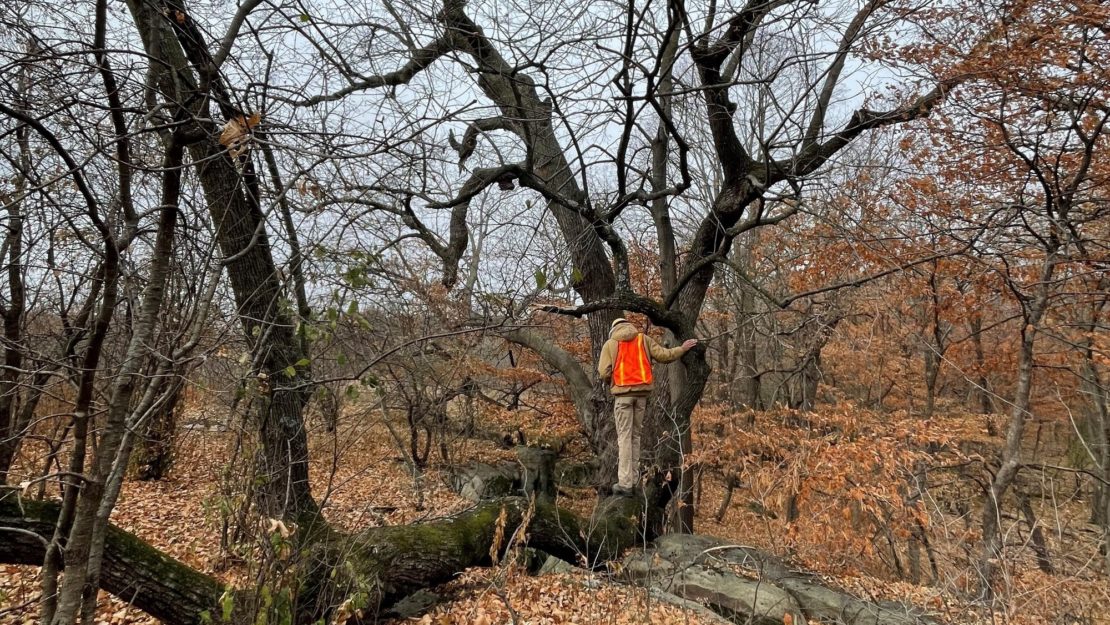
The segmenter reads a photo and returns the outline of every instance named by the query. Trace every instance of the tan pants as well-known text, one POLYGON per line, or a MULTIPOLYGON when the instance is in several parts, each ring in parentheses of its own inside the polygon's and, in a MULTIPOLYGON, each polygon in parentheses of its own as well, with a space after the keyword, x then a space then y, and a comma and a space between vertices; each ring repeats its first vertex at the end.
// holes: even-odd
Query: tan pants
POLYGON ((637 485, 638 479, 639 460, 641 447, 641 433, 644 415, 647 405, 647 397, 626 397, 615 398, 614 413, 618 442, 618 482, 617 486, 623 489, 631 489, 637 485))

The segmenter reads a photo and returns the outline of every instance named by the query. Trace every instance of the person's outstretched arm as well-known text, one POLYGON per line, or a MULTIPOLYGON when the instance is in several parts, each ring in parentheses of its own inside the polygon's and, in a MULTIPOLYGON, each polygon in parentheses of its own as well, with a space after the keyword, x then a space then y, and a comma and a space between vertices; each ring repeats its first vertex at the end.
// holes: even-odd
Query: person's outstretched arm
POLYGON ((686 341, 681 345, 673 348, 667 348, 661 345, 648 335, 645 335, 645 342, 647 345, 649 353, 652 359, 661 363, 668 363, 676 360, 696 345, 698 341, 695 339, 690 339, 686 341))

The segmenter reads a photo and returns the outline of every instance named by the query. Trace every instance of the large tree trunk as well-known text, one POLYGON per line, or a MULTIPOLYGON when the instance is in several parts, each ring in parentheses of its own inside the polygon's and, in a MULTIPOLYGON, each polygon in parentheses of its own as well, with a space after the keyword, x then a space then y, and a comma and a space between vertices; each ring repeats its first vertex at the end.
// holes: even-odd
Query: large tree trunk
MULTIPOLYGON (((113 525, 108 528, 99 582, 102 588, 125 600, 131 600, 135 606, 170 625, 195 625, 200 622, 200 614, 206 609, 217 615, 218 600, 224 586, 213 577, 201 573, 167 556, 145 542, 113 525)), ((0 540, 0 560, 10 564, 40 565, 47 553, 43 536, 50 536, 59 518, 60 507, 54 502, 19 501, 13 492, 0 499, 0 527, 5 528, 3 540, 0 540)))
MULTIPOLYGON (((508 62, 484 35, 481 28, 466 15, 463 3, 447 2, 439 16, 442 23, 458 36, 453 45, 461 52, 470 55, 481 69, 476 73, 479 88, 500 110, 506 128, 517 134, 525 144, 533 172, 547 188, 555 190, 562 199, 578 205, 586 204, 587 198, 574 174, 555 131, 551 103, 540 95, 532 79, 508 62)), ((571 285, 586 304, 612 297, 617 286, 612 266, 602 241, 595 228, 600 226, 561 202, 549 199, 545 207, 554 217, 570 253, 574 278, 571 285)), ((603 489, 614 483, 616 474, 616 439, 608 390, 602 381, 594 380, 591 393, 575 398, 580 419, 591 447, 599 459, 598 483, 603 489)), ((586 314, 591 346, 591 362, 597 362, 613 321, 621 311, 603 309, 586 314)), ((558 368, 559 363, 548 360, 558 368)))
MULTIPOLYGON (((319 524, 302 528, 298 547, 302 604, 296 606, 299 623, 327 617, 346 597, 347 585, 362 580, 376 580, 360 590, 372 592, 366 608, 371 615, 419 589, 448 581, 465 568, 490 564, 490 552, 506 550, 509 538, 524 520, 528 520, 529 545, 572 562, 594 565, 609 561, 645 537, 637 520, 644 509, 642 498, 616 497, 604 501, 590 520, 582 520, 541 500, 531 510, 527 500, 509 499, 486 503, 449 519, 424 524, 375 528, 351 535, 340 535, 319 524)), ((100 586, 169 625, 197 625, 206 611, 213 620, 220 614, 224 584, 169 557, 142 540, 112 525, 105 534, 100 586)), ((0 542, 0 563, 36 565, 43 561, 46 541, 40 537, 52 533, 60 508, 53 502, 18 501, 14 492, 0 499, 0 527, 5 528, 4 540, 0 542)), ((251 588, 232 594, 235 614, 254 619, 251 588)))
MULTIPOLYGON (((127 3, 148 55, 160 62, 154 65, 158 88, 177 119, 196 120, 184 129, 201 134, 202 138, 188 145, 216 231, 217 242, 224 257, 244 334, 252 349, 256 380, 251 417, 262 441, 261 477, 255 504, 268 516, 292 519, 305 515, 314 516, 317 508, 309 490, 307 440, 301 413, 311 392, 308 359, 294 333, 294 324, 280 304, 283 287, 271 251, 256 178, 249 157, 233 157, 216 142, 217 128, 199 121, 208 118, 208 111, 192 111, 184 108, 182 95, 202 92, 191 64, 201 68, 201 73, 210 71, 211 62, 205 41, 182 5, 170 7, 184 16, 180 21, 167 19, 155 4, 131 0, 127 3)), ((218 76, 205 75, 206 88, 222 91, 218 76)), ((224 117, 230 118, 240 113, 217 99, 224 117)))
POLYGON ((646 549, 633 552, 624 562, 623 573, 627 578, 703 604, 735 623, 749 625, 779 625, 786 623, 826 622, 847 625, 918 625, 931 622, 924 614, 906 606, 878 604, 863 600, 830 586, 818 577, 801 571, 779 558, 753 548, 706 536, 671 534, 658 539, 646 549), (738 575, 735 570, 745 570, 749 576, 738 575))
POLYGON ((303 514, 315 515, 316 506, 310 491, 308 477, 308 447, 302 412, 311 392, 308 359, 294 333, 294 324, 280 305, 282 287, 266 233, 264 218, 256 195, 247 188, 227 152, 206 141, 192 145, 190 149, 213 221, 217 224, 217 239, 223 256, 236 259, 226 266, 234 294, 242 327, 255 359, 257 390, 251 415, 262 442, 261 484, 256 502, 264 513, 274 517, 295 519, 303 514))
POLYGON ((692 532, 694 519, 693 492, 693 472, 685 469, 689 463, 684 461, 692 451, 692 414, 707 385, 711 370, 706 358, 707 353, 704 345, 698 345, 682 357, 683 381, 679 387, 670 389, 674 394, 670 400, 671 409, 666 411, 654 410, 655 417, 658 421, 652 428, 661 435, 655 458, 656 464, 662 473, 661 478, 669 478, 665 485, 672 491, 677 508, 674 528, 681 532, 692 532))

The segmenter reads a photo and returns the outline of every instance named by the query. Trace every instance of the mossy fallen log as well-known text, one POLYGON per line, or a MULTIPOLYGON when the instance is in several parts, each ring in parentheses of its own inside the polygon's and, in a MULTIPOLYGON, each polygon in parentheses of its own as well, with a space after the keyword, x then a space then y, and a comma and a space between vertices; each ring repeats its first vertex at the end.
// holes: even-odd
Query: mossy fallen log
MULTIPOLYGON (((446 582, 465 568, 488 565, 508 547, 517 531, 526 520, 528 546, 582 566, 593 567, 618 559, 631 547, 653 537, 643 529, 658 525, 658 519, 644 519, 644 510, 659 510, 644 497, 610 497, 600 502, 590 519, 582 519, 547 501, 510 498, 483 503, 452 517, 421 524, 375 528, 352 534, 339 534, 321 521, 301 528, 294 536, 300 540, 287 561, 296 568, 300 586, 293 620, 300 623, 333 622, 339 607, 358 594, 361 613, 370 619, 413 592, 446 582)), ((781 622, 788 612, 798 624, 803 618, 849 625, 921 625, 929 620, 906 606, 860 600, 757 550, 734 546, 714 538, 694 535, 666 535, 628 557, 622 568, 631 581, 703 604, 733 622, 781 622), (754 572, 749 580, 732 573, 736 566, 754 572)), ((194 625, 204 622, 219 622, 228 607, 232 623, 253 622, 260 589, 248 588, 227 592, 221 581, 177 561, 132 534, 113 526, 108 533, 101 587, 169 625, 194 625)), ((0 498, 0 563, 40 565, 59 510, 54 502, 21 501, 12 493, 0 498)))
MULTIPOLYGON (((324 523, 304 523, 294 539, 293 555, 287 556, 290 565, 300 567, 299 603, 296 607, 297 621, 310 623, 330 614, 355 593, 364 612, 372 615, 420 589, 446 582, 467 567, 489 565, 493 557, 508 547, 515 532, 528 519, 528 545, 569 561, 590 565, 614 559, 641 538, 639 519, 643 503, 633 498, 612 498, 601 503, 592 519, 583 520, 543 499, 533 503, 522 498, 508 498, 479 505, 455 516, 426 523, 375 528, 353 534, 337 534, 324 523)), ((232 593, 221 602, 226 587, 219 581, 169 556, 130 533, 112 525, 108 534, 101 583, 104 589, 170 625, 194 625, 221 613, 230 604, 234 614, 250 614, 258 594, 254 588, 232 593)), ((20 500, 13 492, 0 499, 0 563, 41 565, 58 513, 57 503, 20 500)))
MULTIPOLYGON (((176 560, 132 534, 112 525, 108 531, 100 580, 101 588, 170 625, 182 625, 198 623, 203 612, 215 613, 224 588, 218 580, 176 560)), ((0 562, 9 564, 42 565, 48 539, 53 533, 59 510, 57 503, 16 499, 16 491, 0 492, 0 562)))

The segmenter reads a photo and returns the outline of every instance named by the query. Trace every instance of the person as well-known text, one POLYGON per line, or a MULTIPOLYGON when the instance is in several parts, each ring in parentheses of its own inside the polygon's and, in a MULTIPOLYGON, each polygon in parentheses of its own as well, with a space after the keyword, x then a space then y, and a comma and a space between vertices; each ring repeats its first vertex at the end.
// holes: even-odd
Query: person
POLYGON ((614 417, 618 439, 618 480, 612 491, 618 495, 630 495, 637 484, 640 449, 640 437, 644 413, 647 406, 647 399, 653 389, 653 378, 651 362, 669 363, 678 359, 697 344, 697 339, 686 340, 680 347, 668 348, 664 347, 650 337, 640 332, 635 325, 621 316, 612 323, 609 338, 602 348, 598 365, 599 378, 611 382, 610 392, 614 397, 614 417))

